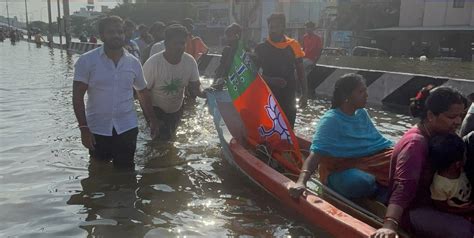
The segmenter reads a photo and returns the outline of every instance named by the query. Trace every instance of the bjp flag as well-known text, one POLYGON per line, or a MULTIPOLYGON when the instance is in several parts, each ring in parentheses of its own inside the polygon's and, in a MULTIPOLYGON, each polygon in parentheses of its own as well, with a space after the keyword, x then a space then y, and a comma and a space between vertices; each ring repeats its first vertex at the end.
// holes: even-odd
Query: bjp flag
POLYGON ((303 162, 297 139, 290 125, 286 116, 268 86, 253 65, 243 46, 243 42, 239 42, 229 73, 227 83, 228 91, 232 99, 234 106, 239 114, 247 131, 248 141, 252 146, 265 145, 270 154, 284 167, 293 173, 298 174, 303 162))

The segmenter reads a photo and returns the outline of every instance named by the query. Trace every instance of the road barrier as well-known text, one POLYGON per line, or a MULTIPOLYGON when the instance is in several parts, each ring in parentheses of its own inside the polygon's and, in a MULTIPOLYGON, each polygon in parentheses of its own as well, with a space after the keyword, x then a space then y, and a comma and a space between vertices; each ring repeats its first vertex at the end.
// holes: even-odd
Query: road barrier
POLYGON ((100 44, 88 43, 75 42, 71 42, 68 48, 68 50, 81 54, 89 51, 96 48, 101 46, 100 44))
MULTIPOLYGON (((331 98, 336 80, 346 73, 356 73, 362 75, 366 80, 368 92, 368 103, 372 105, 385 106, 392 108, 399 108, 405 111, 410 103, 410 98, 414 97, 418 91, 424 86, 431 84, 438 86, 443 85, 452 87, 458 90, 466 96, 474 92, 474 80, 434 76, 417 74, 361 69, 326 65, 317 65, 308 76, 308 89, 310 96, 321 96, 331 98)), ((219 64, 220 59, 220 55, 210 54, 201 57, 198 63, 201 76, 212 77, 219 64)))

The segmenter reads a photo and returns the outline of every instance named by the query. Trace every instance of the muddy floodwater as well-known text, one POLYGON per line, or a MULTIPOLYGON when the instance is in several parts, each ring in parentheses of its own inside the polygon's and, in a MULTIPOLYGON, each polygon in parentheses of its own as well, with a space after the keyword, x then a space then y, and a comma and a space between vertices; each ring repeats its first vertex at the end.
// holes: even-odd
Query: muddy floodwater
MULTIPOLYGON (((33 44, 21 42, 13 46, 6 40, 0 48, 0 237, 186 237, 201 236, 205 237, 248 236, 268 237, 299 236, 330 237, 326 232, 311 226, 230 166, 222 158, 218 139, 204 100, 199 100, 193 105, 188 105, 174 141, 167 143, 150 141, 142 116, 140 120, 135 172, 118 171, 108 165, 89 163, 88 153, 81 144, 79 132, 71 105, 73 64, 79 55, 69 55, 57 49, 38 48, 33 44)), ((378 128, 391 139, 395 140, 415 122, 409 117, 375 109, 369 109, 378 128)), ((329 102, 322 100, 311 100, 308 108, 299 111, 296 126, 297 133, 310 137, 319 118, 329 106, 329 102)), ((203 84, 209 84, 208 79, 203 79, 203 84)))

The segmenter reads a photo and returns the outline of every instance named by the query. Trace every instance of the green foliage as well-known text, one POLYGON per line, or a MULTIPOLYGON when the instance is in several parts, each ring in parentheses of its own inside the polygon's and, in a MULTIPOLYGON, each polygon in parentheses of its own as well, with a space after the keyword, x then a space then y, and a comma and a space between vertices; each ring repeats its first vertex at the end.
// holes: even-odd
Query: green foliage
POLYGON ((29 28, 32 29, 36 29, 34 30, 38 29, 43 33, 47 33, 48 31, 48 23, 47 23, 40 21, 34 21, 29 23, 29 28))
POLYGON ((338 7, 337 26, 338 30, 343 30, 362 31, 368 29, 380 28, 398 26, 400 5, 400 0, 393 0, 380 2, 369 0, 360 0, 356 1, 351 1, 341 2, 338 7))
POLYGON ((84 17, 76 16, 71 16, 71 31, 72 35, 78 37, 82 34, 84 33, 88 36, 92 34, 97 35, 97 20, 99 19, 88 19, 84 17))

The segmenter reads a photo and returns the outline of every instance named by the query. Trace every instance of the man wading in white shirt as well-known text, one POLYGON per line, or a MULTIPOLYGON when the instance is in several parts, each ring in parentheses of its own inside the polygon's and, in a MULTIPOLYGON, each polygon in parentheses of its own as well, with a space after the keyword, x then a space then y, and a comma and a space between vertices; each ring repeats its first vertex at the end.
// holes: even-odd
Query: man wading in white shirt
POLYGON ((74 111, 79 124, 82 143, 89 151, 91 158, 103 161, 113 161, 114 166, 119 167, 133 168, 138 130, 138 122, 133 99, 133 88, 137 90, 139 100, 145 115, 150 123, 152 138, 158 133, 157 120, 152 110, 150 95, 146 87, 146 83, 143 77, 143 71, 138 59, 123 49, 125 39, 122 19, 116 16, 112 16, 102 19, 99 23, 99 31, 103 46, 82 55, 75 64, 73 88, 73 101, 74 111), (87 91, 88 97, 86 108, 84 102, 84 96, 87 91))
POLYGON ((192 97, 206 97, 205 92, 201 91, 199 77, 199 73, 197 63, 191 55, 184 52, 185 48, 186 40, 188 34, 186 28, 178 24, 173 24, 166 28, 165 33, 165 50, 150 57, 143 66, 148 89, 151 91, 153 108, 156 116, 159 122, 160 139, 166 140, 170 139, 175 135, 175 131, 181 119, 182 113, 182 107, 185 95, 185 88, 187 87, 192 97))

